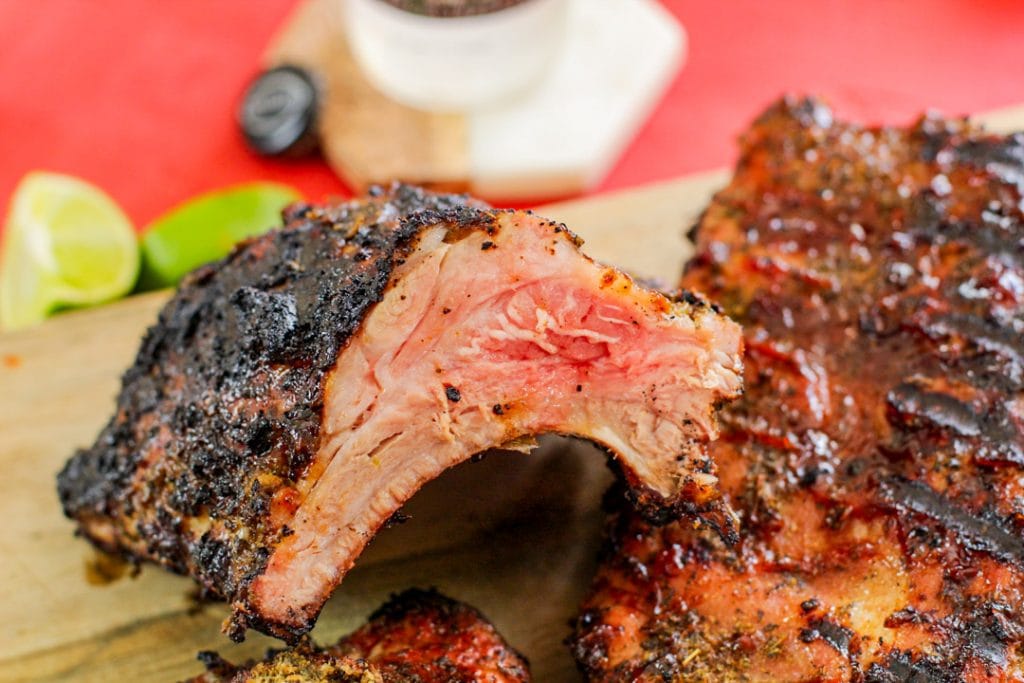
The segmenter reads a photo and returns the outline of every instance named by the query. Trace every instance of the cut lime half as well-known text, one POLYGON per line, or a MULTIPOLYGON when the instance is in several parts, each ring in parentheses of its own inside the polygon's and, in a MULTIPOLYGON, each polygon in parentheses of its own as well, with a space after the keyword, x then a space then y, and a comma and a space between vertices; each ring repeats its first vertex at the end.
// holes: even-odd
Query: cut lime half
POLYGON ((131 291, 139 272, 139 254, 137 241, 131 222, 118 205, 101 189, 80 179, 61 174, 37 171, 26 174, 13 193, 4 233, 2 257, 0 261, 0 327, 6 330, 20 329, 38 323, 60 308, 93 305, 117 298, 131 291))
POLYGON ((283 208, 300 198, 298 191, 287 185, 265 182, 254 182, 234 186, 201 195, 174 208, 154 221, 144 229, 141 240, 143 263, 141 286, 146 289, 175 286, 184 275, 200 266, 226 256, 235 244, 244 238, 263 233, 281 223, 280 215, 283 208))

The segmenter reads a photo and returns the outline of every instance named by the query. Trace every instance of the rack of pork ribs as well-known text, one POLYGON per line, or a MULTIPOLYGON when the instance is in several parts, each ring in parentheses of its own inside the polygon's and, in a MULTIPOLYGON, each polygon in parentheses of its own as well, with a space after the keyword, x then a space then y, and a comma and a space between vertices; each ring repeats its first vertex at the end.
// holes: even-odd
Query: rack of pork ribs
POLYGON ((745 396, 722 411, 722 436, 711 448, 725 499, 739 517, 739 538, 732 546, 683 522, 657 528, 614 502, 600 571, 578 618, 570 647, 591 681, 728 681, 1018 681, 1024 668, 1024 297, 1024 136, 996 137, 964 121, 925 116, 909 128, 869 128, 835 121, 829 108, 816 101, 787 99, 769 108, 743 137, 741 159, 731 184, 716 195, 693 231, 697 254, 687 267, 681 286, 703 292, 745 327, 745 396))

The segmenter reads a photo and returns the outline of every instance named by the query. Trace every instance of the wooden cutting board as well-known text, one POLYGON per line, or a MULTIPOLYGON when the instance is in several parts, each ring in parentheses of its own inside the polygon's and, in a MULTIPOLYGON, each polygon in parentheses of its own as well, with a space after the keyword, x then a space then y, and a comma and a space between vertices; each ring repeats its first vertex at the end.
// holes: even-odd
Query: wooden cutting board
MULTIPOLYGON (((120 373, 131 363, 140 337, 168 295, 156 292, 93 310, 62 315, 35 329, 0 337, 0 517, 8 526, 0 541, 0 681, 176 681, 202 671, 195 658, 197 651, 215 649, 234 661, 258 655, 276 642, 253 633, 243 645, 233 645, 218 632, 227 608, 221 604, 196 605, 191 581, 148 566, 137 576, 106 580, 88 543, 73 537, 73 525, 62 516, 54 489, 54 477, 74 448, 90 443, 111 412, 120 373)), ((426 487, 406 506, 413 519, 380 535, 327 604, 313 636, 328 643, 354 628, 391 593, 413 586, 434 586, 483 610, 516 647, 530 658, 537 681, 575 681, 579 676, 561 641, 593 571, 602 523, 599 500, 610 479, 600 454, 586 445, 553 438, 532 455, 496 454, 479 463, 459 466, 426 487)), ((690 248, 683 236, 713 191, 727 180, 726 172, 714 172, 600 197, 542 207, 540 213, 566 222, 585 239, 588 254, 642 275, 674 281, 690 248)), ((1024 130, 1024 106, 984 118, 994 130, 1024 130)))

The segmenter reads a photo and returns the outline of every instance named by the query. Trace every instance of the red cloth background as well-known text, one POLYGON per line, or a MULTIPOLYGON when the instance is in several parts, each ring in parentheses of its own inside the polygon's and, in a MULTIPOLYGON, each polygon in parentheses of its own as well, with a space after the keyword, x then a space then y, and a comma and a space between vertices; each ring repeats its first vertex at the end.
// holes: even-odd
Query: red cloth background
MULTIPOLYGON (((257 66, 260 53, 297 0, 5 0, 0 3, 0 203, 4 203, 20 176, 40 167, 82 176, 106 188, 140 225, 189 195, 234 182, 264 178, 291 182, 313 199, 347 191, 321 162, 284 163, 261 160, 245 151, 232 118, 240 92, 257 66)), ((1014 0, 744 0, 738 1, 662 0, 691 36, 688 60, 660 107, 599 190, 620 188, 726 164, 733 158, 735 134, 769 101, 785 91, 819 93, 829 98, 842 115, 870 121, 905 122, 929 106, 957 114, 1024 102, 1024 3, 1014 0)))

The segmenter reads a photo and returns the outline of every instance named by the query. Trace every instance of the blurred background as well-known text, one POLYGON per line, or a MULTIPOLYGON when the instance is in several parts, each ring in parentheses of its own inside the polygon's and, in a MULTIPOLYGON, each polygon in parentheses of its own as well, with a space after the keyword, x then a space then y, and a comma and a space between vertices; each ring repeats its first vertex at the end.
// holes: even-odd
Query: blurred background
MULTIPOLYGON (((74 449, 90 442, 108 414, 118 377, 136 352, 139 340, 184 274, 229 252, 238 240, 280 224, 280 208, 301 197, 315 201, 353 195, 359 179, 397 169, 438 171, 449 186, 480 190, 460 176, 481 170, 520 207, 557 199, 586 199, 546 206, 543 214, 579 230, 592 257, 674 285, 691 248, 683 236, 728 173, 712 173, 631 193, 627 190, 731 165, 738 136, 765 107, 785 93, 822 95, 841 118, 905 126, 930 108, 955 116, 1017 107, 1007 126, 1024 130, 1024 0, 526 0, 522 6, 573 6, 562 56, 553 56, 537 91, 476 113, 424 113, 395 105, 374 89, 345 47, 353 35, 369 37, 373 21, 348 35, 335 21, 344 3, 374 11, 414 0, 138 0, 0 0, 0 231, 0 464, 4 465, 0 515, 16 523, 0 550, 0 604, 6 607, 0 680, 177 680, 199 673, 196 651, 214 648, 236 661, 261 654, 271 641, 252 636, 243 646, 229 646, 219 632, 226 606, 196 607, 188 580, 147 569, 135 582, 95 576, 98 559, 73 534, 54 497, 53 477, 74 449), (302 148, 308 111, 317 112, 322 156, 267 157, 272 132, 302 148), (252 88, 266 68, 295 59, 311 72, 252 88), (238 123, 241 105, 253 91, 264 93, 251 110, 261 145, 248 144, 238 123), (300 99, 304 82, 316 96, 309 111, 300 99)), ((347 632, 392 591, 412 585, 436 585, 482 608, 533 659, 537 680, 575 680, 575 666, 561 642, 592 573, 604 518, 599 499, 610 477, 596 453, 556 446, 528 461, 493 459, 441 478, 416 498, 412 523, 388 531, 349 577, 319 622, 321 643, 347 632)), ((508 30, 487 37, 489 50, 526 59, 545 49, 551 22, 525 32, 508 30)), ((469 83, 468 60, 452 52, 447 77, 426 88, 428 95, 469 83)), ((377 43, 377 54, 396 57, 414 40, 377 43)), ((421 35, 422 46, 453 44, 421 35)), ((409 76, 408 63, 391 76, 409 76)))
MULTIPOLYGON (((311 198, 349 194, 349 189, 319 160, 288 162, 261 159, 246 149, 233 117, 246 84, 260 67, 262 54, 300 0, 176 0, 172 2, 139 2, 135 0, 7 0, 0 4, 0 140, 0 201, 4 201, 27 170, 42 168, 77 175, 107 190, 139 228, 173 204, 211 188, 258 178, 289 182, 311 198)), ((763 106, 783 92, 818 93, 829 99, 843 117, 902 124, 927 107, 953 114, 976 112, 1024 102, 1024 4, 1015 0, 873 0, 853 2, 659 0, 685 28, 689 40, 685 63, 635 138, 594 191, 603 192, 726 165, 733 160, 735 136, 763 106)))

